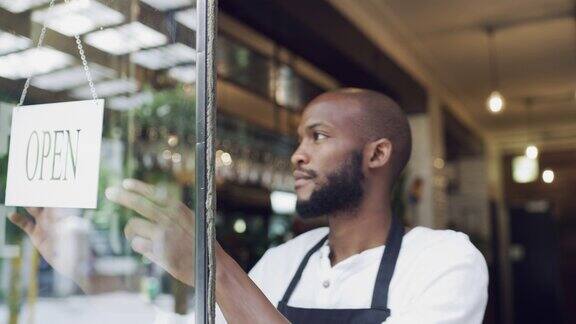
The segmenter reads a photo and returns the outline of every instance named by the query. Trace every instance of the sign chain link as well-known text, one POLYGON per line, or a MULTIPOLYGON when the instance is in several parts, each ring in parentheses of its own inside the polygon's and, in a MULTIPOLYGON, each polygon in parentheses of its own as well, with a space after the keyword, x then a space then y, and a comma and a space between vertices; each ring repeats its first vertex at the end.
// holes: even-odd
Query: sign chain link
MULTIPOLYGON (((73 37, 75 38, 78 50, 82 63, 84 72, 91 92, 92 100, 96 103, 98 97, 93 81, 88 63, 86 57, 79 34, 73 37)), ((37 46, 37 49, 41 47, 43 43, 47 29, 46 23, 48 20, 49 15, 54 5, 56 0, 51 0, 49 7, 44 18, 42 27, 37 46)), ((17 107, 23 106, 30 85, 31 77, 30 75, 26 80, 19 102, 17 107)), ((64 0, 65 3, 69 3, 70 0, 64 0)))

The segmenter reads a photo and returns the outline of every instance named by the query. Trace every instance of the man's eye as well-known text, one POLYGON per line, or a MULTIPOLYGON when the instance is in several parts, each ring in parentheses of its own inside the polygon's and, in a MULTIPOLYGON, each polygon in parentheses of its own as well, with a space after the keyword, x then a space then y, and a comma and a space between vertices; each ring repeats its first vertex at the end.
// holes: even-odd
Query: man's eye
POLYGON ((315 141, 320 140, 327 138, 328 137, 324 134, 318 132, 314 132, 313 135, 313 137, 315 141))

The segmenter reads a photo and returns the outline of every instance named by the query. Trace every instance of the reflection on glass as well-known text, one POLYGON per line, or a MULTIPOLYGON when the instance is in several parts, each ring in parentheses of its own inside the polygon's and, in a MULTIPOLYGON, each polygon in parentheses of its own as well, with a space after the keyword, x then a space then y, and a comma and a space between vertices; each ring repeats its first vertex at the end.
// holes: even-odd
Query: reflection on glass
POLYGON ((13 80, 25 79, 29 77, 51 72, 60 69, 73 65, 74 58, 69 54, 47 47, 41 47, 39 48, 34 48, 10 54, 0 57, 0 77, 13 80))
POLYGON ((120 1, 75 0, 65 4, 60 1, 48 12, 48 1, 0 1, 0 21, 19 22, 15 25, 1 24, 0 37, 0 203, 4 202, 12 106, 19 100, 25 78, 33 76, 25 105, 90 99, 92 95, 73 35, 80 34, 92 79, 99 97, 106 100, 101 156, 98 207, 93 210, 69 209, 14 208, 0 205, 0 323, 154 323, 159 317, 193 312, 194 238, 193 213, 195 154, 195 49, 188 36, 192 26, 188 19, 194 4, 192 0, 120 1), (44 45, 36 49, 39 32, 44 21, 48 28, 44 45), (179 9, 182 14, 165 11, 179 9), (18 12, 28 13, 15 19, 18 12))
POLYGON ((296 73, 294 68, 286 64, 275 64, 274 58, 265 56, 230 38, 225 35, 220 35, 218 39, 217 54, 217 68, 219 76, 246 88, 251 91, 267 98, 281 106, 295 110, 302 108, 304 104, 321 93, 322 89, 296 73))
POLYGON ((85 38, 86 43, 102 51, 115 55, 121 55, 128 54, 141 49, 163 45, 167 43, 167 37, 153 29, 139 22, 133 22, 119 27, 107 29, 88 34, 85 38))
POLYGON ((32 20, 37 23, 41 24, 45 23, 47 27, 64 35, 69 36, 80 35, 94 30, 101 27, 106 27, 119 24, 124 21, 124 15, 117 11, 109 7, 94 0, 83 0, 79 1, 73 1, 69 3, 63 3, 56 5, 50 10, 46 9, 33 11, 32 20))

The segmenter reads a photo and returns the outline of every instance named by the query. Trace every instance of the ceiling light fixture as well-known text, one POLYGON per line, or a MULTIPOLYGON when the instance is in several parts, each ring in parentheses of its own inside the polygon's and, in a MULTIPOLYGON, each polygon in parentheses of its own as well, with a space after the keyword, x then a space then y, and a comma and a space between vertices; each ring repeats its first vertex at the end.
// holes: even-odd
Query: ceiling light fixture
POLYGON ((188 84, 191 84, 196 82, 196 69, 195 65, 183 65, 185 66, 180 66, 172 68, 168 71, 168 76, 177 81, 188 84))
POLYGON ((499 90, 500 85, 499 82, 497 60, 497 51, 496 49, 494 31, 492 27, 487 28, 487 32, 489 55, 489 61, 490 75, 492 91, 487 100, 486 103, 488 110, 492 113, 499 113, 505 108, 506 102, 499 90))
POLYGON ((494 113, 498 113, 502 111, 502 110, 505 106, 505 100, 501 94, 497 91, 493 91, 490 95, 487 100, 487 106, 490 112, 494 113))
POLYGON ((131 54, 129 59, 134 63, 152 70, 157 70, 164 69, 181 64, 194 62, 196 57, 196 51, 190 47, 180 43, 176 43, 162 47, 139 51, 131 54))
POLYGON ((0 0, 0 7, 1 7, 13 13, 21 13, 30 9, 50 2, 50 0, 0 0))
POLYGON ((523 155, 512 158, 512 174, 513 180, 517 183, 527 183, 535 181, 538 177, 539 169, 539 164, 537 159, 530 159, 524 155, 523 155))
POLYGON ((143 2, 156 9, 162 11, 166 11, 184 7, 187 6, 193 5, 195 1, 191 0, 141 0, 141 2, 143 2))
POLYGON ((555 178, 555 175, 553 171, 549 169, 547 169, 543 171, 542 175, 542 179, 545 183, 549 184, 553 182, 555 178))
MULTIPOLYGON (((110 97, 126 93, 133 93, 138 91, 138 85, 135 79, 118 79, 114 80, 100 82, 95 84, 95 88, 99 96, 103 98, 110 97)), ((92 96, 90 88, 87 86, 73 89, 70 93, 71 96, 78 99, 90 99, 92 96)))
POLYGON ((538 150, 537 146, 533 145, 528 145, 525 150, 525 156, 531 159, 537 159, 539 154, 539 150, 538 150))
POLYGON ((153 101, 153 97, 152 93, 148 92, 144 92, 129 96, 124 96, 114 97, 109 99, 107 104, 110 109, 122 111, 127 111, 135 109, 140 107, 153 101))
POLYGON ((32 20, 42 25, 47 17, 46 26, 49 28, 69 37, 85 34, 101 27, 106 27, 119 24, 124 21, 124 16, 119 12, 99 2, 92 0, 78 0, 59 4, 53 7, 48 16, 48 9, 37 10, 32 13, 32 20))
POLYGON ((197 28, 197 15, 196 8, 191 8, 186 10, 178 11, 175 15, 175 20, 190 29, 195 31, 197 28))
MULTIPOLYGON (((31 79, 31 85, 41 89, 56 92, 67 90, 83 85, 87 82, 84 68, 81 66, 77 66, 66 69, 35 77, 31 79)), ((97 64, 89 63, 89 68, 91 73, 92 81, 97 82, 109 78, 113 78, 115 75, 115 71, 97 64)))
POLYGON ((71 55, 46 47, 41 47, 30 49, 0 57, 0 77, 2 77, 13 80, 23 79, 34 76, 51 72, 63 68, 67 67, 73 64, 75 60, 71 55))
POLYGON ((14 35, 10 33, 6 32, 0 30, 0 56, 26 49, 31 46, 31 42, 28 38, 21 36, 14 35))
POLYGON ((531 124, 531 115, 533 99, 531 98, 526 98, 525 100, 526 118, 526 135, 528 144, 527 145, 525 151, 525 156, 531 159, 537 159, 539 154, 539 150, 537 146, 534 144, 530 144, 530 130, 529 128, 531 124))
POLYGON ((100 31, 93 32, 85 36, 86 43, 103 51, 115 55, 122 55, 137 51, 141 49, 165 45, 168 41, 167 37, 163 34, 139 22, 134 22, 115 28, 111 28, 100 31))

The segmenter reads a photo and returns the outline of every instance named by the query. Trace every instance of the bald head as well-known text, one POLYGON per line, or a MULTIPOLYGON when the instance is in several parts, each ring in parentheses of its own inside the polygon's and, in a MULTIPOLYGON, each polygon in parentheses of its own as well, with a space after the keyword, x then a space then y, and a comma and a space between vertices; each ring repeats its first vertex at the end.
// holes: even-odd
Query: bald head
POLYGON ((343 106, 350 110, 353 116, 351 122, 355 122, 354 132, 361 142, 364 143, 384 138, 389 140, 392 144, 392 151, 390 159, 391 181, 391 185, 397 179, 406 165, 410 157, 412 144, 410 127, 406 116, 397 103, 387 96, 375 91, 365 89, 349 88, 346 88, 324 93, 320 95, 310 102, 309 107, 319 103, 334 102, 339 107, 343 106))

